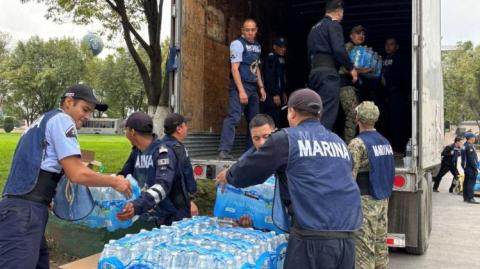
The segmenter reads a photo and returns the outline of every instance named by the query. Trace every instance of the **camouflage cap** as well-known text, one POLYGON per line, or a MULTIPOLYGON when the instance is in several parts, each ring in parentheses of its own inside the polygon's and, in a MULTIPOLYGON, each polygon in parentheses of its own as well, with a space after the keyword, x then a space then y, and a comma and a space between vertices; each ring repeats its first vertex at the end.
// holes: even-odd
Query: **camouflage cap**
POLYGON ((373 102, 369 101, 365 101, 361 103, 356 107, 357 116, 358 120, 363 123, 374 123, 378 120, 380 113, 378 108, 373 102))

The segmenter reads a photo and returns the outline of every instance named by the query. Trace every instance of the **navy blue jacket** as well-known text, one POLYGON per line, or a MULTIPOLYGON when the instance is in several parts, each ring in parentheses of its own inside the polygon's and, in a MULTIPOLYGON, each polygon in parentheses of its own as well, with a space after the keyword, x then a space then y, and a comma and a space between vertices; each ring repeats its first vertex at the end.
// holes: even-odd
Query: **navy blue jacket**
POLYGON ((317 24, 313 26, 308 36, 307 42, 309 59, 316 54, 324 54, 333 56, 339 66, 344 66, 347 70, 351 70, 354 68, 353 64, 349 58, 345 46, 342 25, 337 21, 333 21, 329 16, 325 16, 317 24))
POLYGON ((274 53, 270 53, 266 58, 264 62, 263 69, 264 81, 267 93, 267 96, 280 96, 284 94, 286 90, 285 63, 285 58, 278 55, 274 53))
POLYGON ((386 55, 383 61, 383 66, 382 75, 385 82, 385 86, 389 92, 403 92, 407 90, 406 87, 408 85, 406 81, 408 81, 407 76, 407 71, 408 69, 404 60, 398 53, 394 55, 386 55))
POLYGON ((447 145, 443 150, 441 154, 442 158, 442 165, 447 166, 453 166, 453 168, 456 168, 458 160, 458 156, 459 158, 461 155, 461 151, 460 149, 455 147, 455 144, 449 144, 451 145, 447 145))
POLYGON ((297 127, 279 131, 271 136, 258 151, 233 165, 228 171, 227 176, 228 183, 236 187, 242 188, 262 183, 273 173, 282 174, 279 178, 280 184, 288 183, 285 189, 280 185, 280 195, 283 200, 288 196, 291 202, 291 207, 294 218, 301 228, 318 231, 352 231, 358 229, 361 223, 360 193, 352 178, 350 157, 342 140, 328 131, 316 120, 306 120, 297 127), (302 132, 316 137, 318 132, 325 133, 324 140, 331 140, 333 144, 343 145, 342 158, 328 144, 330 154, 338 155, 334 157, 308 156, 298 157, 299 150, 296 143, 290 145, 290 140, 296 137, 302 132), (307 181, 324 187, 318 188, 308 187, 307 181), (316 175, 318 169, 322 170, 320 177, 312 176, 313 171, 316 175), (339 158, 336 164, 342 168, 332 165, 331 160, 339 158), (328 177, 338 177, 338 181, 331 181, 328 177), (316 162, 317 166, 309 165, 312 161, 316 162), (332 203, 336 205, 334 209, 329 207, 332 203), (330 214, 335 214, 336 218, 330 218, 330 214), (288 195, 281 195, 286 190, 288 191, 288 195), (331 199, 339 199, 338 203, 331 199), (303 167, 305 163, 308 168, 303 167), (301 195, 302 191, 306 195, 301 195))
POLYGON ((472 171, 476 173, 477 169, 478 161, 478 157, 475 148, 475 146, 467 142, 465 142, 464 147, 462 151, 462 161, 461 159, 462 166, 465 170, 472 171))
POLYGON ((170 213, 174 213, 175 209, 170 199, 170 195, 175 178, 176 159, 174 153, 166 147, 155 135, 151 144, 143 153, 134 146, 127 161, 122 169, 118 174, 125 176, 131 174, 137 180, 142 192, 140 197, 133 201, 136 216, 141 215, 158 206, 170 213), (148 192, 152 188, 156 190, 153 192, 148 192))

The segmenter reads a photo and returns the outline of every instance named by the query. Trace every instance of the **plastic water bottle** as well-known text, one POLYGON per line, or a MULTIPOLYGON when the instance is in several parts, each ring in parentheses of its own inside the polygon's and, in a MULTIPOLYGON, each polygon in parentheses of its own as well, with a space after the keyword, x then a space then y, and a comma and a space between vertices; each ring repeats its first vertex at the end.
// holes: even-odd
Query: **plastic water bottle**
POLYGON ((411 157, 412 155, 412 139, 410 138, 406 146, 406 155, 407 157, 411 157))

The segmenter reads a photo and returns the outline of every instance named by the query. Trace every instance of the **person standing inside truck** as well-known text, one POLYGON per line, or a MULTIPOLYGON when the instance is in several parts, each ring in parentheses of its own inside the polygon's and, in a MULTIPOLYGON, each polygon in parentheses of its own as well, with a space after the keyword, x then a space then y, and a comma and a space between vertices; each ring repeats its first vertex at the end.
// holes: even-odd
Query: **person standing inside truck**
POLYGON ((283 37, 277 37, 273 43, 273 51, 266 58, 263 65, 263 75, 266 88, 267 98, 264 103, 264 113, 272 117, 276 125, 280 127, 281 107, 282 105, 286 104, 287 100, 286 85, 286 69, 285 56, 287 49, 287 40, 283 37))
MULTIPOLYGON (((343 110, 345 114, 345 120, 343 136, 346 143, 349 144, 351 140, 355 137, 356 131, 356 125, 355 120, 356 114, 355 110, 359 103, 358 89, 352 81, 352 78, 349 72, 342 66, 340 70, 341 85, 339 98, 343 110)), ((352 50, 354 46, 360 46, 364 44, 366 37, 366 29, 361 25, 357 25, 351 29, 350 42, 346 43, 345 46, 348 54, 352 50)), ((366 68, 360 69, 360 67, 357 71, 359 75, 372 72, 372 68, 366 68)))
POLYGON ((153 121, 148 114, 141 112, 135 112, 127 119, 125 127, 125 134, 128 140, 132 143, 133 147, 131 154, 119 174, 124 175, 132 174, 142 188, 141 196, 132 202, 127 203, 122 212, 117 215, 118 219, 123 220, 131 219, 136 215, 140 216, 141 226, 151 228, 170 224, 175 221, 190 217, 198 214, 198 209, 193 200, 197 188, 188 154, 182 143, 187 136, 188 128, 185 118, 181 114, 171 113, 165 118, 164 127, 165 137, 160 141, 153 132, 153 121))
POLYGON ((447 145, 443 150, 441 154, 442 156, 441 166, 439 171, 437 175, 433 179, 434 184, 433 189, 434 192, 439 192, 438 188, 442 179, 445 174, 449 172, 453 175, 453 179, 450 187, 448 192, 452 193, 455 186, 455 184, 458 180, 459 173, 457 167, 458 158, 461 156, 462 138, 460 137, 456 137, 453 144, 447 145))
MULTIPOLYGON (((248 124, 259 111, 259 101, 265 101, 266 97, 265 87, 264 87, 259 66, 260 62, 261 48, 260 44, 256 40, 256 35, 258 30, 256 22, 252 19, 248 19, 244 21, 241 31, 242 35, 230 44, 230 51, 231 73, 229 88, 229 97, 228 114, 224 120, 221 135, 219 150, 219 159, 234 159, 230 153, 235 139, 235 127, 240 123, 242 112, 244 113, 248 124)), ((252 144, 247 129, 247 149, 252 144)))
POLYGON ((375 130, 375 125, 380 115, 378 107, 372 101, 363 101, 356 109, 356 121, 359 127, 360 133, 347 147, 352 157, 353 164, 352 174, 357 183, 360 190, 361 196, 363 215, 363 224, 359 231, 355 234, 355 250, 356 254, 355 265, 355 269, 369 269, 374 268, 381 269, 385 269, 389 268, 389 261, 387 241, 388 213, 388 204, 389 198, 392 194, 393 182, 395 174, 395 165, 392 147, 386 138, 375 130))
POLYGON ((288 102, 288 119, 290 127, 275 133, 253 154, 241 160, 228 169, 221 172, 217 177, 217 182, 243 188, 265 182, 275 172, 277 179, 272 217, 276 227, 290 232, 284 268, 336 268, 341 269, 354 268, 355 256, 354 232, 362 225, 362 214, 359 189, 353 179, 351 171, 352 163, 345 143, 336 135, 324 127, 319 120, 322 110, 322 100, 316 92, 310 89, 301 89, 292 93, 288 102), (285 196, 290 203, 286 205, 285 196))
POLYGON ((351 76, 353 82, 356 82, 358 76, 357 72, 346 51, 343 33, 343 29, 340 23, 342 21, 344 12, 342 0, 329 0, 326 4, 326 12, 325 17, 312 27, 308 36, 307 44, 308 48, 308 55, 310 62, 311 68, 309 76, 308 87, 314 90, 321 96, 323 103, 323 114, 321 120, 322 125, 327 129, 332 130, 337 117, 339 107, 340 81, 338 70, 340 66, 343 66, 351 76))
MULTIPOLYGON (((16 148, 8 178, 5 185, 0 203, 0 268, 49 268, 49 256, 47 243, 44 234, 49 214, 48 209, 55 194, 57 185, 63 174, 74 183, 90 186, 102 186, 111 187, 130 198, 131 192, 130 183, 122 176, 112 176, 102 175, 93 171, 82 163, 80 147, 77 137, 77 130, 88 120, 95 109, 102 111, 107 110, 108 106, 99 102, 89 87, 85 85, 74 85, 66 90, 61 98, 60 107, 44 114, 31 125, 23 134, 16 148)), ((83 201, 74 200, 75 204, 83 201)))
POLYGON ((475 204, 479 204, 479 202, 474 199, 474 188, 476 180, 478 173, 478 158, 475 147, 476 137, 473 133, 467 132, 465 135, 466 141, 462 150, 462 159, 461 163, 465 173, 465 176, 463 184, 463 196, 464 202, 475 204))
POLYGON ((408 123, 411 116, 408 89, 408 82, 407 71, 411 69, 405 63, 404 58, 398 53, 399 47, 396 38, 388 38, 385 43, 385 52, 386 54, 383 61, 383 66, 381 82, 385 98, 385 126, 387 130, 386 134, 390 141, 395 152, 404 154, 406 145, 410 136, 410 128, 408 123))

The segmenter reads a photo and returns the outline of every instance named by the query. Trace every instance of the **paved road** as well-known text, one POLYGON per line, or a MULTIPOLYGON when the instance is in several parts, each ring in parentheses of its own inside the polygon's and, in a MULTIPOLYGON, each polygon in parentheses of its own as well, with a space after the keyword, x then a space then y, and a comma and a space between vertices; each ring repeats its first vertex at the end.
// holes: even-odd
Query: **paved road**
MULTIPOLYGON (((450 175, 444 177, 439 189, 441 193, 433 193, 433 226, 431 235, 429 248, 425 254, 421 256, 410 255, 403 252, 398 252, 390 253, 390 267, 393 269, 454 269, 469 269, 480 268, 480 205, 475 205, 464 203, 462 196, 447 193, 452 179, 450 175)), ((476 198, 480 201, 480 197, 476 198)))

